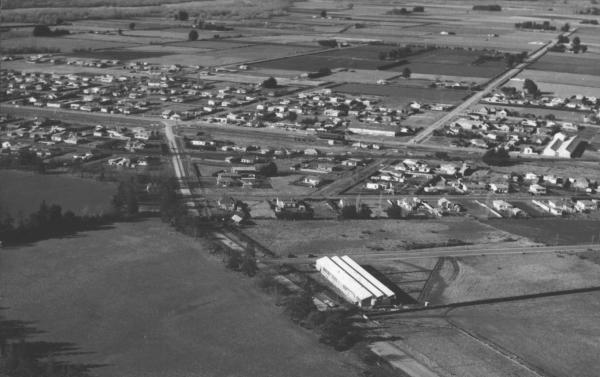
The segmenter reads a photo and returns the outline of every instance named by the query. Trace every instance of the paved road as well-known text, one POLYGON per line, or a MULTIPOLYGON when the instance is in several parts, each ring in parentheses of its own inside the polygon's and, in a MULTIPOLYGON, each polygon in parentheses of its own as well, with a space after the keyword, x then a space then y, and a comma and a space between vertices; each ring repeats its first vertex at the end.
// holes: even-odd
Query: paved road
POLYGON ((494 90, 517 75, 530 64, 538 59, 545 54, 556 41, 550 41, 532 55, 527 58, 524 62, 509 70, 497 78, 493 80, 481 91, 474 94, 443 117, 420 132, 409 142, 414 143, 421 143, 427 139, 434 131, 447 123, 462 113, 474 104, 478 103, 481 99, 489 94, 494 90))
POLYGON ((194 198, 190 189, 188 180, 189 178, 189 174, 182 158, 180 142, 174 132, 173 127, 173 121, 168 121, 162 121, 165 126, 165 134, 169 148, 171 152, 171 159, 175 175, 178 180, 180 188, 179 191, 181 196, 184 198, 185 204, 191 214, 199 215, 199 212, 197 208, 197 199, 194 198))
MULTIPOLYGON (((529 254, 542 253, 573 252, 584 252, 590 250, 600 252, 600 244, 588 245, 583 245, 533 246, 520 246, 500 247, 488 245, 430 248, 426 249, 406 250, 384 252, 362 253, 348 254, 354 259, 364 263, 376 261, 379 262, 399 260, 429 258, 452 257, 484 256, 495 255, 529 254)), ((305 264, 314 263, 315 259, 302 257, 303 258, 272 258, 261 260, 262 263, 289 264, 305 264)))

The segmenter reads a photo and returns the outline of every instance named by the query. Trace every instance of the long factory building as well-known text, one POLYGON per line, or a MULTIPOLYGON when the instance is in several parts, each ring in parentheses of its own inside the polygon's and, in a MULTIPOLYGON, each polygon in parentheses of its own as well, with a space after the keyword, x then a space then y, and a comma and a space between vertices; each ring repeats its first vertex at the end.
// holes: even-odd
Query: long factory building
POLYGON ((323 257, 318 259, 315 265, 317 270, 332 284, 341 292, 346 300, 360 307, 373 307, 379 305, 390 303, 395 298, 395 294, 385 285, 348 256, 339 257, 334 255, 333 257, 323 257))

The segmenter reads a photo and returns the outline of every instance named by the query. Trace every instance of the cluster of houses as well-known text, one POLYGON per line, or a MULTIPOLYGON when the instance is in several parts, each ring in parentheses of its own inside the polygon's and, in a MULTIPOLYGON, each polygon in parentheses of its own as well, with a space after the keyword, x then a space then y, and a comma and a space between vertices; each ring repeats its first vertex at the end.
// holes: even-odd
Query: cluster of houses
POLYGON ((144 167, 149 165, 149 157, 125 157, 121 156, 119 157, 112 158, 107 161, 108 166, 118 167, 135 168, 139 166, 144 167))
POLYGON ((217 88, 213 85, 182 77, 176 77, 160 70, 144 76, 133 76, 106 74, 97 75, 83 74, 29 73, 2 69, 1 100, 11 100, 15 103, 40 107, 59 108, 92 112, 131 114, 141 113, 158 108, 165 119, 192 119, 239 106, 247 105, 257 100, 257 96, 263 94, 259 86, 247 84, 217 88), (180 104, 193 102, 193 110, 182 109, 180 104), (166 108, 170 102, 176 109, 166 108))
POLYGON ((495 91, 481 100, 481 102, 496 105, 500 105, 523 106, 532 107, 549 108, 558 110, 561 109, 573 111, 578 111, 594 113, 600 116, 600 97, 592 96, 586 96, 579 94, 574 95, 569 98, 565 98, 556 96, 548 96, 544 95, 538 98, 532 98, 523 92, 511 87, 508 87, 501 91, 495 91))
POLYGON ((506 109, 484 106, 460 117, 435 133, 439 135, 457 138, 465 145, 487 149, 498 146, 502 146, 509 150, 528 155, 538 155, 550 157, 569 158, 579 156, 585 148, 585 141, 577 135, 581 126, 571 122, 557 121, 551 119, 514 117, 506 109))
POLYGON ((555 216, 566 216, 578 213, 587 213, 599 210, 599 204, 598 200, 592 199, 576 199, 572 200, 568 199, 559 199, 555 200, 551 199, 545 200, 538 199, 536 200, 532 200, 532 203, 543 211, 555 216))
POLYGON ((362 96, 358 97, 345 95, 340 93, 333 93, 331 89, 322 89, 309 92, 300 92, 297 97, 286 97, 277 102, 267 102, 258 104, 255 111, 244 111, 228 114, 224 117, 211 119, 215 121, 242 126, 255 127, 270 126, 291 129, 302 130, 323 135, 332 140, 343 139, 346 132, 361 135, 392 137, 402 135, 413 135, 416 131, 411 127, 402 125, 401 121, 410 115, 419 111, 424 106, 415 102, 404 109, 396 109, 381 105, 379 98, 362 96))
POLYGON ((386 167, 380 170, 369 178, 364 186, 368 190, 382 191, 391 194, 398 193, 405 188, 409 182, 418 185, 414 190, 429 194, 451 193, 462 194, 466 194, 469 189, 462 179, 472 173, 472 168, 465 163, 458 165, 451 163, 444 163, 437 166, 433 166, 423 161, 410 159, 406 159, 401 162, 386 167), (416 180, 413 178, 422 178, 416 180))
MULTIPOLYGON (((89 125, 70 124, 44 119, 36 118, 32 120, 4 120, 0 126, 0 146, 3 153, 9 153, 27 151, 35 152, 38 157, 46 159, 63 155, 74 152, 73 146, 86 144, 82 146, 89 150, 85 152, 75 152, 72 161, 87 161, 95 157, 91 150, 104 142, 115 140, 121 141, 117 147, 132 152, 138 152, 147 148, 150 140, 158 137, 158 133, 144 127, 120 128, 108 128, 102 125, 89 125)), ((113 159, 107 163, 111 165, 120 166, 147 165, 145 161, 134 160, 130 161, 113 159)))
POLYGON ((449 200, 443 197, 437 200, 437 205, 432 205, 427 201, 417 197, 413 197, 409 198, 404 198, 397 200, 388 200, 389 207, 388 212, 388 216, 393 217, 402 217, 406 218, 415 217, 417 218, 422 217, 430 218, 431 217, 439 217, 453 215, 457 215, 466 211, 465 207, 458 203, 449 200))

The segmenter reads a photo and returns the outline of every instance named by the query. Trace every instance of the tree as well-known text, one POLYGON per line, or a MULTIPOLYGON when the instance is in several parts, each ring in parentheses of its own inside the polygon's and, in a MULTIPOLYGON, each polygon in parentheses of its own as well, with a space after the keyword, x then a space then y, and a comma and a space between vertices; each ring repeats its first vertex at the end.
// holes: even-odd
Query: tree
POLYGON ((129 30, 134 30, 136 25, 134 22, 131 22, 129 25, 129 30))
POLYGON ((267 79, 263 81, 261 85, 265 88, 270 88, 268 89, 276 88, 278 85, 277 80, 273 77, 272 76, 267 79))
POLYGON ((255 251, 253 247, 249 247, 245 252, 240 266, 240 270, 244 273, 249 276, 254 276, 258 270, 256 260, 255 251))
POLYGON ((255 167, 258 173, 268 177, 276 176, 278 171, 277 166, 273 161, 269 161, 271 162, 260 164, 256 164, 255 167))
POLYGON ((561 31, 566 32, 568 32, 570 29, 570 25, 569 23, 565 23, 561 28, 561 31))
POLYGON ((183 21, 187 21, 189 18, 189 17, 188 13, 184 10, 179 10, 177 14, 175 15, 175 19, 183 21))
POLYGON ((581 45, 581 42, 579 37, 577 36, 575 36, 572 41, 574 47, 577 48, 581 45))
POLYGON ((191 30, 188 35, 188 39, 191 41, 195 41, 197 40, 199 36, 197 31, 195 30, 191 30))
POLYGON ((326 10, 322 10, 320 13, 320 17, 323 18, 327 18, 327 12, 326 10))
POLYGON ((507 150, 503 148, 495 148, 489 150, 483 155, 482 159, 486 164, 490 165, 503 166, 507 166, 511 164, 509 154, 507 150))
POLYGON ((539 89, 533 80, 529 79, 525 79, 523 86, 523 89, 526 91, 530 94, 535 96, 539 94, 539 89))
POLYGON ((405 67, 402 72, 402 76, 405 78, 410 78, 411 74, 411 70, 407 67, 405 67))
POLYGON ((33 36, 37 36, 35 37, 42 36, 50 36, 52 35, 52 31, 50 29, 47 25, 36 25, 33 29, 33 36))
POLYGON ((559 35, 558 39, 558 43, 562 43, 565 44, 570 42, 569 37, 563 35, 559 35))

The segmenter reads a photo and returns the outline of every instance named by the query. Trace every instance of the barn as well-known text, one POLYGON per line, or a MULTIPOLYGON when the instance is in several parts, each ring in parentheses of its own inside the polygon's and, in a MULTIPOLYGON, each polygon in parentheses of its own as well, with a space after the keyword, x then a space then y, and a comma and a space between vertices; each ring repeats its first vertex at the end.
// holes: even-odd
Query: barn
POLYGON ((315 264, 316 268, 344 297, 349 302, 360 307, 373 307, 378 305, 389 304, 394 300, 395 294, 385 285, 348 256, 338 257, 339 256, 327 257, 318 258, 315 264))

